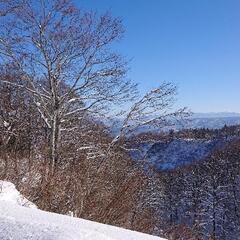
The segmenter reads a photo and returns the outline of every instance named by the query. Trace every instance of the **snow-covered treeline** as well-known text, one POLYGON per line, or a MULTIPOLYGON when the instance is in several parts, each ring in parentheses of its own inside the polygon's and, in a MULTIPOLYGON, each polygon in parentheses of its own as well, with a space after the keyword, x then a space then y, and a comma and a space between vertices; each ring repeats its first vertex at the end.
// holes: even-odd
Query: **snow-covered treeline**
POLYGON ((122 38, 124 30, 121 19, 112 16, 109 12, 101 14, 81 9, 71 0, 13 0, 0 0, 0 150, 0 179, 10 180, 35 204, 41 209, 64 214, 71 212, 74 216, 119 226, 152 234, 156 228, 152 207, 145 203, 143 191, 148 184, 149 178, 140 166, 130 160, 125 142, 127 137, 143 126, 160 129, 165 126, 172 125, 173 120, 180 119, 188 114, 185 108, 174 108, 177 91, 175 84, 164 82, 158 87, 142 95, 138 92, 137 84, 127 77, 128 61, 114 49, 115 44, 122 38), (114 117, 123 119, 118 135, 113 137, 103 122, 114 117))
POLYGON ((239 157, 240 141, 235 141, 222 149, 214 152, 204 160, 174 169, 160 172, 156 174, 156 179, 152 182, 154 190, 148 193, 149 199, 156 211, 160 219, 164 219, 160 228, 169 233, 169 238, 178 239, 218 239, 225 240, 238 239, 240 232, 240 219, 239 215, 240 205, 240 190, 239 186, 240 180, 240 164, 239 157))

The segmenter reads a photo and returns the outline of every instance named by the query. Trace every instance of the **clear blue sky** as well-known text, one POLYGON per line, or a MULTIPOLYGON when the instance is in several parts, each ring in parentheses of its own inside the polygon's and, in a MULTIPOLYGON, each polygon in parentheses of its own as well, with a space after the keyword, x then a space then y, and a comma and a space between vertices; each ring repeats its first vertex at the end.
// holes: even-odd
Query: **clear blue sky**
POLYGON ((240 0, 75 0, 78 5, 86 9, 96 10, 102 12, 109 10, 116 16, 122 17, 126 32, 123 40, 118 47, 121 53, 129 58, 133 58, 130 65, 131 69, 129 76, 135 81, 140 83, 141 90, 144 91, 156 86, 163 81, 171 81, 177 84, 179 88, 179 105, 189 106, 193 112, 206 112, 231 111, 240 112, 240 0))

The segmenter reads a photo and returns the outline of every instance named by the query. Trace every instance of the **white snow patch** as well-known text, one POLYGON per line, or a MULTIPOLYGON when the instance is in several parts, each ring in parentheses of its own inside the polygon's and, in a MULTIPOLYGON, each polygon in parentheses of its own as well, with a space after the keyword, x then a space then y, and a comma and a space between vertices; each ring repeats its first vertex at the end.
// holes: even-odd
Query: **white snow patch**
POLYGON ((36 208, 36 205, 29 201, 18 192, 14 184, 11 183, 6 181, 0 181, 0 201, 7 201, 5 202, 10 203, 14 204, 31 208, 36 208))
POLYGON ((11 124, 5 121, 3 121, 3 124, 5 128, 8 128, 10 125, 11 124))
POLYGON ((80 219, 58 214, 42 211, 38 209, 23 207, 21 201, 18 199, 23 197, 19 194, 13 184, 1 181, 2 189, 3 190, 0 194, 0 239, 3 240, 77 240, 163 240, 163 239, 145 234, 123 229, 120 228, 80 219))

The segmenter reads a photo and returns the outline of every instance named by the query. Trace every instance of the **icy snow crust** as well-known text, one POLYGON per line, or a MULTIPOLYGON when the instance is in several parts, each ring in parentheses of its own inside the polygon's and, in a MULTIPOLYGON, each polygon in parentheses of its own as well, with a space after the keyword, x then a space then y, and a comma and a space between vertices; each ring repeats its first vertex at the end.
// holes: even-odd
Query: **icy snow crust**
MULTIPOLYGON (((115 227, 89 221, 81 219, 43 211, 33 208, 26 207, 25 201, 18 201, 22 198, 15 188, 13 184, 6 182, 1 182, 4 190, 2 194, 0 189, 0 239, 3 240, 73 240, 162 240, 160 238, 136 232, 115 227)), ((30 207, 35 206, 30 204, 30 207)))

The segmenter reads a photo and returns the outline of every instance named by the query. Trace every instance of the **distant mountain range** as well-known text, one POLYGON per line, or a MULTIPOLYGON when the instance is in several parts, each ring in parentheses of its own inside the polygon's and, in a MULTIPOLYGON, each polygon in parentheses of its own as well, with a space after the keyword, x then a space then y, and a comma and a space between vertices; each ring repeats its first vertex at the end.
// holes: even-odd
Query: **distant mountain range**
MULTIPOLYGON (((166 127, 160 130, 167 131, 171 130, 169 129, 179 130, 186 129, 203 128, 216 129, 220 129, 224 127, 225 125, 229 126, 240 125, 240 113, 228 112, 219 112, 215 113, 193 113, 187 120, 182 122, 181 124, 177 123, 175 126, 171 127, 166 127)), ((108 120, 104 123, 111 128, 111 132, 113 135, 117 135, 121 127, 122 123, 123 120, 119 119, 114 119, 116 120, 112 122, 108 120)), ((142 127, 137 130, 137 133, 141 133, 151 131, 156 131, 156 129, 154 128, 142 127)))
POLYGON ((224 125, 230 126, 235 125, 239 125, 240 123, 240 113, 222 112, 218 112, 220 113, 193 113, 193 114, 189 119, 189 121, 182 126, 181 127, 177 127, 177 129, 182 128, 205 128, 216 129, 224 127, 224 125))
POLYGON ((230 118, 235 117, 239 117, 240 119, 240 113, 232 112, 210 112, 206 113, 193 113, 192 117, 195 118, 223 118, 232 117, 230 118))

